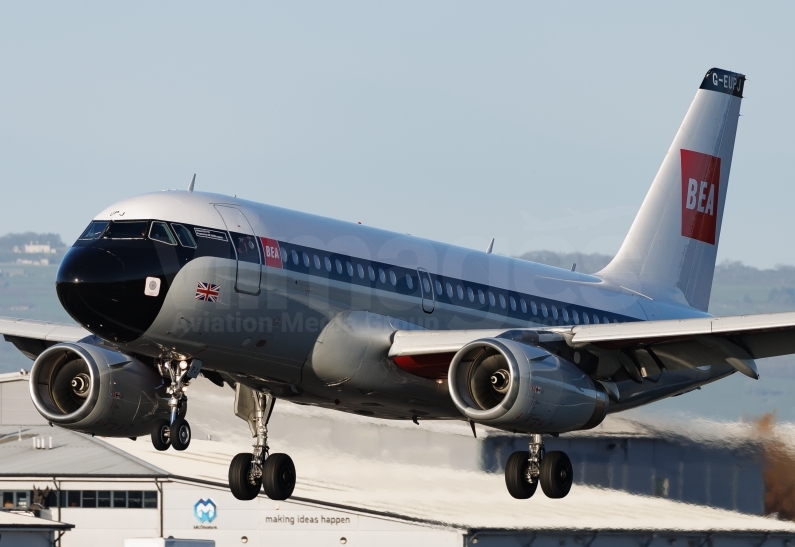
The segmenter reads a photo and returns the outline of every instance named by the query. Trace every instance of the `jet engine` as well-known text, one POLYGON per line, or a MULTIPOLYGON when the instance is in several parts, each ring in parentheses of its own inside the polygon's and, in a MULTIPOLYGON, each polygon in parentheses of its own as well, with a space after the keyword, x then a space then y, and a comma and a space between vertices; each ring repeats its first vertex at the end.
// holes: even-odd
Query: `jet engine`
POLYGON ((608 398, 604 389, 575 365, 539 347, 503 338, 488 338, 471 342, 458 351, 451 362, 448 378, 449 390, 454 403, 467 418, 496 428, 534 433, 555 433, 592 428, 601 423, 607 412, 608 398))
POLYGON ((124 354, 94 345, 82 343, 61 343, 52 346, 43 351, 34 362, 30 375, 30 390, 33 403, 40 414, 52 423, 68 429, 114 437, 131 437, 149 434, 156 419, 168 418, 168 408, 162 378, 157 371, 134 358, 124 354))

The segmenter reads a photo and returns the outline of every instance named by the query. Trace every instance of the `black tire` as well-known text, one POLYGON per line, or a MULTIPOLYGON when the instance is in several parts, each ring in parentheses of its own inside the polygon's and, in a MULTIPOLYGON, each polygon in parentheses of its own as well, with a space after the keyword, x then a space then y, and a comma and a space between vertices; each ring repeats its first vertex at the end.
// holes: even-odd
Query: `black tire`
POLYGON ((518 451, 511 454, 507 461, 505 469, 505 480, 508 491, 513 498, 520 499, 527 499, 533 496, 538 486, 538 480, 531 483, 527 479, 527 471, 529 464, 529 452, 525 451, 518 451))
POLYGON ((268 456, 265 461, 263 468, 262 482, 264 491, 269 498, 275 500, 286 500, 292 495, 296 481, 296 472, 292 459, 286 454, 276 453, 268 456))
POLYGON ((177 418, 171 426, 171 444, 175 450, 182 451, 186 450, 190 444, 191 436, 191 431, 188 422, 183 418, 177 418))
POLYGON ((565 497, 570 491, 573 481, 573 470, 571 462, 568 456, 563 451, 553 451, 546 454, 542 460, 540 470, 540 481, 542 489, 547 497, 557 499, 565 497))
POLYGON ((151 434, 151 440, 155 449, 159 451, 166 451, 171 446, 170 431, 170 425, 169 421, 165 419, 161 419, 156 422, 151 434))
POLYGON ((253 485, 249 480, 249 472, 251 467, 252 457, 251 453, 240 453, 235 456, 230 464, 228 477, 230 489, 235 498, 242 500, 254 500, 260 492, 261 484, 258 480, 253 485))

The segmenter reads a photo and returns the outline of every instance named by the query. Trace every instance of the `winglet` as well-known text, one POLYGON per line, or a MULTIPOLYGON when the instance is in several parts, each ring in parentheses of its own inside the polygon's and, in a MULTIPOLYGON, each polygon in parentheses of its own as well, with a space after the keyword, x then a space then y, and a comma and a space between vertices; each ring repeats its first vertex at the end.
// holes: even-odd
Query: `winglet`
POLYGON ((487 254, 491 254, 493 249, 494 241, 495 243, 495 238, 492 238, 490 243, 486 252, 487 254))
POLYGON ((196 177, 196 174, 194 174, 191 182, 188 188, 188 192, 193 192, 194 190, 195 181, 196 177))

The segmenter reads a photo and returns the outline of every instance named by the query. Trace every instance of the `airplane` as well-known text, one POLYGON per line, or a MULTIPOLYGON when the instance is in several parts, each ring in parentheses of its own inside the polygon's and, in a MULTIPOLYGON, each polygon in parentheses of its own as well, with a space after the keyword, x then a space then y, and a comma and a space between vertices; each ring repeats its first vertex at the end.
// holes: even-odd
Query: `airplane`
POLYGON ((235 390, 234 414, 246 421, 255 440, 252 452, 237 454, 229 465, 229 487, 236 498, 252 500, 262 491, 272 499, 289 499, 296 484, 296 469, 288 454, 269 452, 267 426, 277 398, 386 420, 456 420, 527 435, 529 449, 511 454, 505 468, 506 488, 515 499, 531 498, 539 485, 550 499, 568 495, 574 478, 571 459, 562 451, 545 451, 544 436, 594 428, 608 415, 690 391, 737 372, 758 379, 755 359, 795 353, 795 313, 723 317, 710 316, 708 309, 745 76, 716 68, 707 72, 618 254, 601 272, 588 274, 460 247, 221 195, 194 191, 195 176, 187 191, 148 193, 113 204, 94 217, 60 264, 55 285, 59 300, 78 326, 2 318, 0 333, 33 361, 29 389, 36 409, 54 426, 107 437, 149 436, 156 450, 187 450, 192 435, 186 418, 189 386, 199 375, 235 390))

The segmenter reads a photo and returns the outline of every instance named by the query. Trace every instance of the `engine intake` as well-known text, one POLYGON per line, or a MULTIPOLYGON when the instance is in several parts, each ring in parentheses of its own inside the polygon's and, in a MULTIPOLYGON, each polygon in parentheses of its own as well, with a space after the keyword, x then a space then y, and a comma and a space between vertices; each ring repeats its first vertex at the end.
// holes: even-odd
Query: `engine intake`
POLYGON ((44 350, 34 362, 30 375, 30 389, 32 401, 39 413, 49 421, 69 429, 109 436, 136 436, 149 433, 154 420, 168 416, 167 404, 159 393, 163 383, 159 374, 149 366, 127 355, 85 343, 60 343, 44 350))
POLYGON ((472 341, 457 352, 451 363, 448 378, 449 390, 455 406, 469 419, 502 429, 523 431, 531 433, 554 433, 592 428, 601 423, 607 412, 608 398, 602 386, 596 383, 575 365, 539 347, 507 339, 490 338, 472 341))

